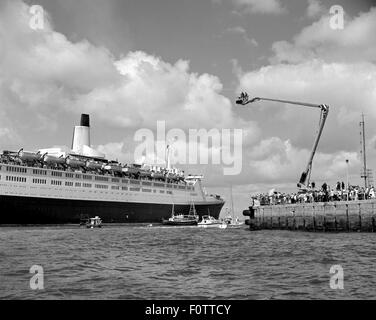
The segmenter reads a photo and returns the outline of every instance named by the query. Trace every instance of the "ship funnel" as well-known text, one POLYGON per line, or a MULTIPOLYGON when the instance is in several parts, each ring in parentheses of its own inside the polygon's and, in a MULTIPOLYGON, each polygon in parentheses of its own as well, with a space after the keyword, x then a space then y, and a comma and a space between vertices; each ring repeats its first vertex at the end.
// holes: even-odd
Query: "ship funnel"
POLYGON ((72 151, 75 153, 80 154, 83 152, 84 146, 86 146, 90 147, 90 119, 88 114, 82 114, 81 117, 80 126, 75 126, 74 129, 73 137, 72 142, 72 151))
POLYGON ((90 116, 87 114, 82 114, 81 117, 80 126, 90 127, 90 116))

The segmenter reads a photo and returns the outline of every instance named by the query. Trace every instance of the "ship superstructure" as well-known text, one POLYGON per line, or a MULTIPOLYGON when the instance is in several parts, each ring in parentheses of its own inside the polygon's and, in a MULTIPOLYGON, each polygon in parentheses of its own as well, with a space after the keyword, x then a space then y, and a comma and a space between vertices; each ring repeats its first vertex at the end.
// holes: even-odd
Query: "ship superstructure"
POLYGON ((170 215, 172 206, 180 212, 188 214, 191 205, 194 205, 199 216, 210 214, 217 219, 225 202, 217 195, 207 195, 202 186, 202 176, 185 176, 183 172, 175 168, 166 168, 138 164, 124 165, 116 161, 106 160, 105 155, 90 147, 90 128, 89 115, 82 115, 80 125, 74 128, 71 152, 65 152, 59 148, 42 149, 35 152, 29 152, 22 149, 15 151, 4 151, 0 156, 0 224, 53 224, 76 223, 93 216, 100 216, 104 223, 159 222, 170 215))

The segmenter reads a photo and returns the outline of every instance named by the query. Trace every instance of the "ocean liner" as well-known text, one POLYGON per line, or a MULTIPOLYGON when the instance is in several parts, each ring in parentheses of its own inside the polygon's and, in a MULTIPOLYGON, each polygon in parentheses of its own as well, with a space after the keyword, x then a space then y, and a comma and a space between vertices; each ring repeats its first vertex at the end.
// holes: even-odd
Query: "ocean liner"
POLYGON ((80 126, 75 126, 73 135, 72 148, 68 153, 59 148, 42 149, 35 152, 29 152, 22 149, 15 151, 4 151, 0 156, 0 224, 74 224, 97 215, 106 223, 160 222, 170 216, 172 206, 183 214, 188 214, 191 206, 194 205, 199 216, 210 215, 218 218, 225 201, 218 195, 208 195, 202 185, 202 176, 186 175, 181 171, 169 165, 165 168, 138 164, 124 165, 116 161, 108 161, 105 156, 90 146, 90 122, 89 115, 82 114, 80 126))

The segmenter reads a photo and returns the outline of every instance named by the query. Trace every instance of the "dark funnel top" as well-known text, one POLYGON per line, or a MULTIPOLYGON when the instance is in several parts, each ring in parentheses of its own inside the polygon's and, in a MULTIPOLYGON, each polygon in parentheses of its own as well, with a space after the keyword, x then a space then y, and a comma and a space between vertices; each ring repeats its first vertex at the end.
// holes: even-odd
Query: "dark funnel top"
POLYGON ((83 114, 82 113, 81 118, 80 126, 83 126, 90 127, 90 119, 88 114, 83 114))

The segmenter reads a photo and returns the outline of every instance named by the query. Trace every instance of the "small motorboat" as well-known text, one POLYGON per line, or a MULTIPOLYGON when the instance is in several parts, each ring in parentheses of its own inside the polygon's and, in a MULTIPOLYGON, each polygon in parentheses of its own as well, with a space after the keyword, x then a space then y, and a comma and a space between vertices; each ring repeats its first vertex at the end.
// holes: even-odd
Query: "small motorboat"
POLYGON ((102 223, 102 220, 97 216, 93 218, 89 218, 87 222, 86 223, 86 227, 91 229, 96 228, 101 228, 102 226, 101 227, 102 223))
POLYGON ((222 222, 209 215, 206 215, 202 216, 202 220, 198 223, 199 228, 200 227, 206 228, 211 227, 217 227, 221 225, 222 223, 222 222))

